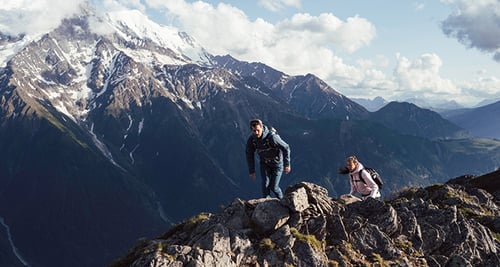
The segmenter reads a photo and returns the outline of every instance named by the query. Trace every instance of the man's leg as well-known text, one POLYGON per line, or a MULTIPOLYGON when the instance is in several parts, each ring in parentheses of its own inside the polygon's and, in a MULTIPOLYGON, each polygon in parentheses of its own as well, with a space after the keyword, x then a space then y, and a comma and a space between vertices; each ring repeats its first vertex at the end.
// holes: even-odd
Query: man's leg
POLYGON ((280 199, 284 198, 283 197, 283 194, 281 189, 279 185, 280 180, 282 175, 283 170, 282 168, 278 168, 276 169, 270 169, 269 176, 269 184, 268 188, 275 193, 276 196, 280 199))
POLYGON ((270 181, 269 180, 270 170, 268 166, 262 163, 260 165, 261 182, 262 190, 263 197, 265 198, 270 196, 270 192, 269 185, 270 181))

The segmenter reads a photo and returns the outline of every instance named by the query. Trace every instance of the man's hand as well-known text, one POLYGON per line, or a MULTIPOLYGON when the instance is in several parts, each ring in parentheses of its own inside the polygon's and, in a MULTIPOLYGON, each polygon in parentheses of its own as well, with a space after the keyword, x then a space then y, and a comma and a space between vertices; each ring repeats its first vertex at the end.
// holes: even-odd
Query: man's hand
POLYGON ((254 180, 256 179, 256 174, 255 173, 252 173, 250 174, 249 175, 252 180, 254 180))
POLYGON ((284 170, 285 172, 285 174, 287 174, 291 172, 291 167, 290 166, 286 166, 284 170))

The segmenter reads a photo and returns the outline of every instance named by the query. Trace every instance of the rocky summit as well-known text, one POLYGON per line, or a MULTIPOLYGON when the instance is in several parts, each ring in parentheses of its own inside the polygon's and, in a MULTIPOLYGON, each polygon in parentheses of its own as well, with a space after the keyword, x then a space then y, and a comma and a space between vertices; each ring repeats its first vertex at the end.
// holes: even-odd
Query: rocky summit
MULTIPOLYGON (((175 226, 167 232, 153 240, 142 240, 125 256, 113 262, 110 266, 268 266, 500 266, 500 216, 498 191, 491 193, 481 188, 464 185, 463 178, 443 184, 438 184, 423 188, 408 188, 383 201, 370 198, 364 201, 344 195, 336 199, 331 198, 325 188, 312 183, 302 182, 287 188, 283 199, 268 198, 247 200, 236 199, 218 214, 202 213, 175 226)), ((493 175, 500 176, 500 170, 493 175)))

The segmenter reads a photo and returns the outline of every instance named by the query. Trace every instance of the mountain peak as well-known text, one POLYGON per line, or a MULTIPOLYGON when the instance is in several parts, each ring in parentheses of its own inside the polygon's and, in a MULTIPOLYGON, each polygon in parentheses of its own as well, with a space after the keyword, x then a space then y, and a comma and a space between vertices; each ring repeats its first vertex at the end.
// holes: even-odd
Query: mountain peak
POLYGON ((355 98, 351 98, 351 99, 364 107, 368 110, 372 112, 377 111, 388 103, 385 99, 379 96, 378 96, 373 99, 355 98))
POLYGON ((158 238, 141 243, 126 256, 114 262, 111 266, 163 266, 196 264, 206 266, 327 266, 331 264, 343 266, 366 266, 376 263, 383 265, 427 265, 447 266, 453 262, 459 262, 461 266, 499 266, 500 260, 496 255, 500 245, 493 233, 499 231, 491 214, 499 217, 498 199, 484 191, 452 184, 438 184, 425 188, 404 190, 395 199, 384 202, 370 198, 364 201, 344 196, 331 200, 326 189, 311 183, 303 182, 287 188, 285 196, 282 200, 274 199, 235 200, 219 214, 202 213, 179 224, 158 238))
POLYGON ((160 47, 167 48, 181 55, 185 55, 194 63, 201 64, 203 65, 208 63, 207 54, 203 47, 196 42, 194 38, 185 33, 180 31, 174 27, 158 24, 152 21, 144 14, 137 10, 123 10, 106 13, 109 22, 116 30, 120 34, 130 40, 150 40, 160 47))
POLYGON ((154 61, 164 64, 180 64, 193 63, 204 65, 209 65, 209 54, 193 37, 173 27, 159 24, 153 21, 137 10, 125 10, 115 11, 99 14, 91 5, 81 5, 78 14, 62 19, 58 27, 49 30, 45 32, 34 33, 30 35, 24 34, 17 37, 0 34, 0 43, 5 43, 0 51, 0 63, 4 66, 14 55, 33 42, 39 41, 44 36, 58 32, 65 38, 72 34, 87 35, 88 39, 99 39, 106 38, 114 41, 118 48, 131 54, 138 61, 154 61), (170 50, 171 57, 163 55, 169 53, 158 53, 152 54, 143 50, 151 50, 153 46, 156 51, 170 50))
POLYGON ((431 139, 450 139, 470 137, 470 133, 449 121, 443 118, 437 113, 428 109, 421 108, 412 103, 404 102, 393 102, 395 101, 389 103, 377 111, 371 114, 372 119, 377 122, 382 124, 387 127, 398 131, 405 134, 424 137, 431 139))

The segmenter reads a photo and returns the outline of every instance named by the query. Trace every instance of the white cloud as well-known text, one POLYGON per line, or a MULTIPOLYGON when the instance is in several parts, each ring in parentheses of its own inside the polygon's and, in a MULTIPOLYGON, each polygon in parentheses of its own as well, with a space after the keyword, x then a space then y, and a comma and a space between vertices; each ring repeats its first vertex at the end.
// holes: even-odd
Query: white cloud
POLYGON ((468 47, 476 48, 481 51, 488 53, 492 53, 495 60, 500 62, 500 1, 496 0, 480 0, 476 1, 464 0, 448 0, 447 3, 456 6, 455 12, 449 16, 443 21, 441 26, 444 33, 449 36, 455 38, 468 47))
POLYGON ((353 52, 369 44, 376 34, 376 29, 370 22, 357 16, 348 18, 345 22, 340 20, 332 14, 328 13, 323 13, 318 16, 314 16, 300 13, 295 15, 289 20, 285 20, 277 24, 275 31, 277 36, 296 36, 308 40, 310 43, 322 46, 335 46, 335 48, 345 50, 349 52, 353 52))
POLYGON ((0 32, 15 36, 21 34, 36 35, 40 33, 44 33, 58 26, 63 18, 69 17, 77 11, 84 0, 64 1, 66 0, 39 0, 35 1, 27 0, 19 0, 15 1, 7 0, 0 0, 0 32))
POLYGON ((413 5, 414 9, 418 11, 419 10, 421 10, 425 8, 425 3, 419 2, 415 2, 411 5, 413 5))
POLYGON ((460 86, 462 87, 464 92, 466 96, 474 97, 476 101, 477 100, 488 99, 493 99, 500 98, 500 93, 498 89, 500 86, 500 79, 492 76, 481 75, 483 76, 478 76, 475 80, 469 81, 465 81, 461 82, 460 86))
POLYGON ((428 101, 437 103, 448 100, 454 100, 462 104, 469 105, 473 105, 484 99, 495 99, 500 97, 500 93, 497 88, 500 88, 500 80, 492 76, 486 77, 486 73, 478 73, 477 80, 468 81, 452 80, 443 78, 440 73, 442 62, 438 55, 432 54, 425 54, 412 61, 398 54, 397 57, 397 65, 394 71, 394 79, 397 83, 397 87, 393 97, 398 99, 421 98, 426 98, 428 101))
POLYGON ((394 72, 395 78, 398 84, 398 87, 408 93, 429 93, 447 95, 456 95, 461 91, 454 85, 452 81, 441 77, 439 71, 442 65, 442 62, 438 55, 434 54, 425 54, 416 60, 412 61, 398 54, 397 57, 397 65, 394 72))
POLYGON ((284 9, 289 6, 297 8, 300 8, 301 4, 301 0, 259 0, 258 3, 261 7, 262 6, 267 9, 274 12, 277 12, 284 9))
MULTIPOLYGON (((175 22, 179 24, 181 28, 193 36, 209 51, 214 54, 229 54, 241 60, 262 62, 290 74, 304 74, 304 70, 318 75, 338 72, 340 77, 352 67, 347 66, 333 53, 333 49, 353 52, 369 44, 376 34, 375 28, 368 20, 358 17, 351 17, 344 21, 340 20, 332 14, 324 13, 318 16, 314 16, 307 14, 296 14, 292 18, 272 24, 260 18, 251 22, 244 12, 228 4, 220 3, 216 6, 200 1, 191 3, 181 0, 148 0, 147 4, 155 8, 163 8, 170 19, 175 16, 175 22), (325 61, 333 64, 325 70, 325 61), (339 70, 332 70, 334 66, 340 66, 339 70)), ((300 2, 296 1, 289 4, 300 2)))
POLYGON ((119 11, 126 9, 133 9, 138 10, 144 13, 146 9, 145 5, 141 3, 141 0, 100 0, 102 1, 96 0, 90 0, 93 1, 95 6, 101 6, 100 10, 108 12, 119 11))

